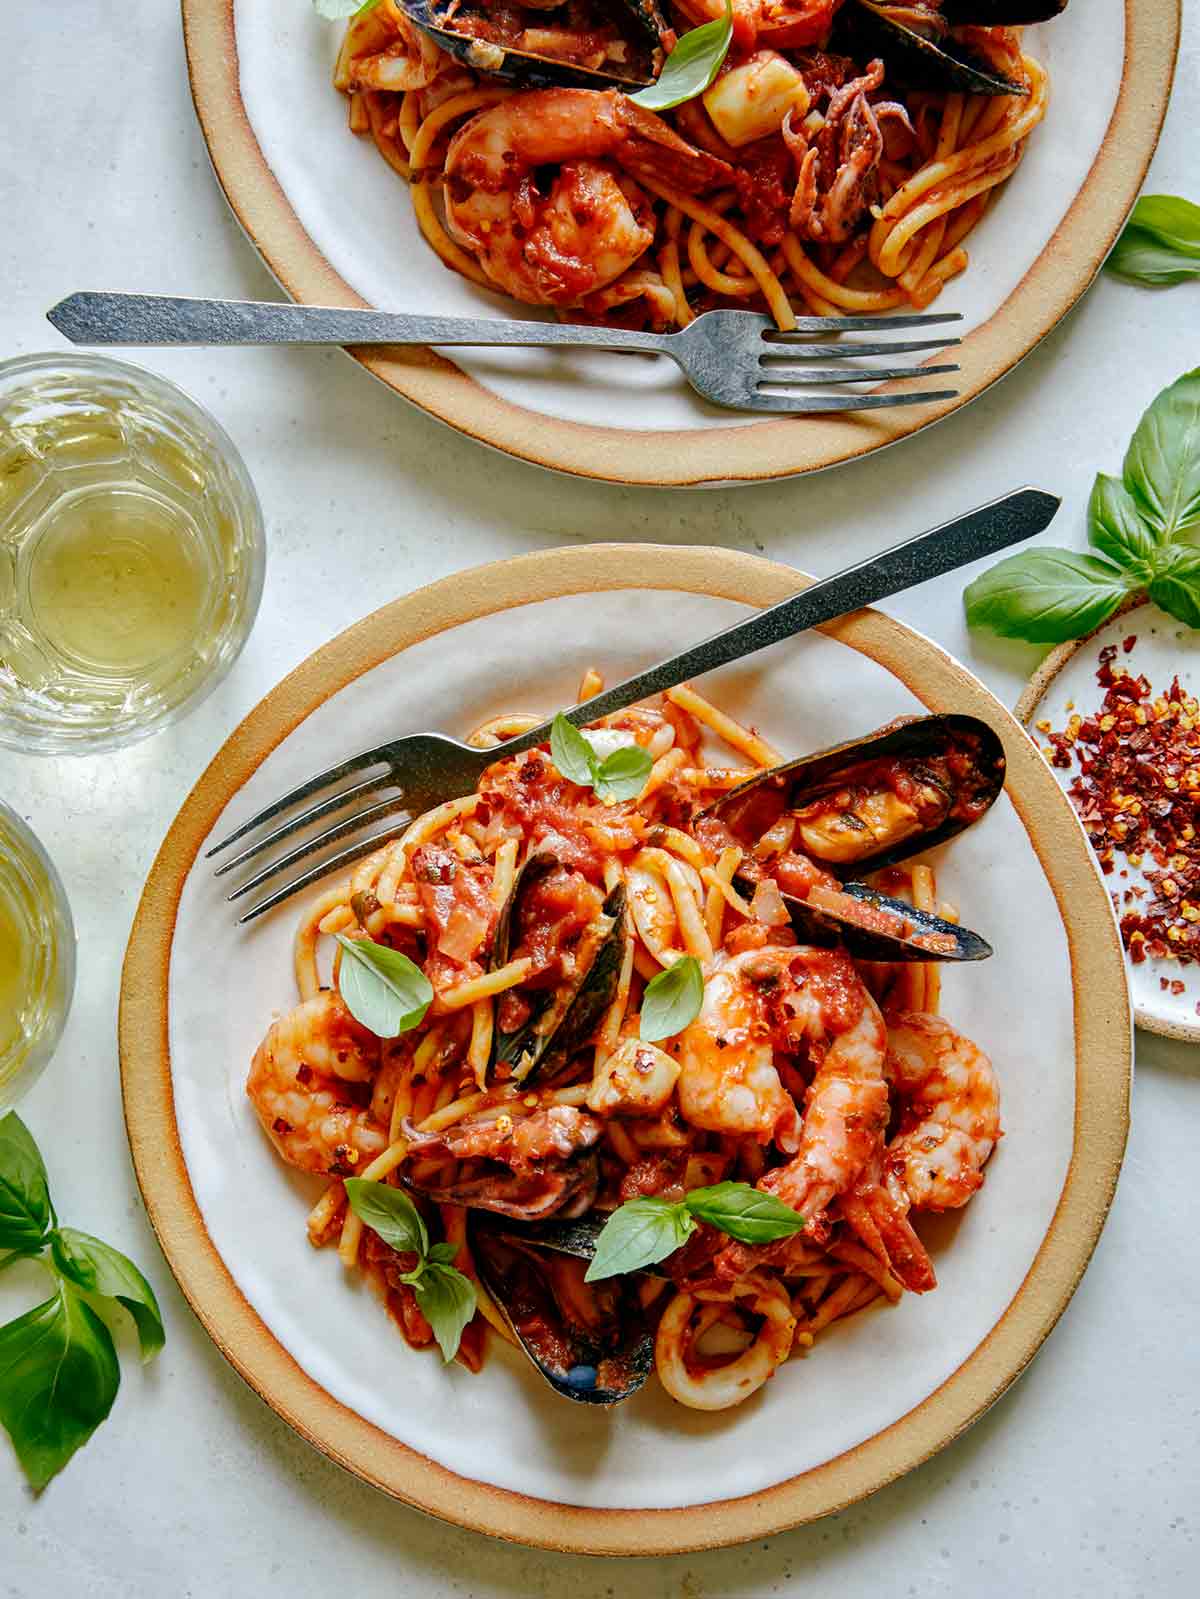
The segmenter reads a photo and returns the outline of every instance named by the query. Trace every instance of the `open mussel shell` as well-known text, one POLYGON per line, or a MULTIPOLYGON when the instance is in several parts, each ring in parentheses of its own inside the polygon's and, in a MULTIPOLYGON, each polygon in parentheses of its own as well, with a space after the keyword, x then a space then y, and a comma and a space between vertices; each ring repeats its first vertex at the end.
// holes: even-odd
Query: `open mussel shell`
POLYGON ((610 1406, 628 1398, 643 1385, 654 1363, 654 1338, 641 1306, 635 1279, 619 1277, 592 1284, 585 1283, 586 1257, 534 1244, 520 1231, 473 1225, 470 1245, 480 1279, 538 1372, 560 1395, 578 1402, 610 1406))
POLYGON ((954 962, 987 959, 994 951, 981 935, 887 895, 861 882, 843 883, 838 898, 854 900, 860 911, 847 906, 842 910, 781 894, 793 926, 803 942, 823 947, 842 947, 855 959, 884 962, 954 962))
MULTIPOLYGON (((536 89, 560 87, 637 90, 655 81, 663 56, 660 40, 668 28, 655 0, 613 0, 605 9, 629 22, 631 40, 630 61, 595 69, 475 36, 454 25, 470 8, 456 4, 454 0, 400 0, 401 8, 416 27, 433 39, 443 50, 478 73, 536 89)), ((536 6, 537 12, 545 14, 546 6, 536 6)))
MULTIPOLYGON (((873 0, 848 0, 839 13, 831 48, 845 51, 859 61, 879 57, 884 60, 888 82, 923 90, 941 90, 988 95, 1028 95, 1028 86, 1005 76, 983 56, 942 30, 936 38, 912 25, 912 6, 889 6, 873 0)), ((1000 12, 999 0, 996 4, 982 9, 1000 12)), ((953 18, 955 22, 968 20, 965 16, 953 18)), ((1018 9, 1033 9, 1031 3, 1018 9)))
MULTIPOLYGON (((615 994, 624 957, 626 940, 625 891, 621 884, 606 897, 595 933, 595 949, 584 970, 570 979, 570 989, 531 989, 523 992, 534 1008, 528 1020, 515 1032, 503 1033, 497 1025, 493 1046, 493 1059, 508 1064, 516 1081, 552 1081, 590 1039, 615 994)), ((497 969, 508 962, 518 937, 518 913, 522 897, 540 877, 561 865, 552 853, 532 854, 521 869, 498 920, 493 946, 492 967, 497 969)))
POLYGON ((842 879, 854 879, 928 851, 956 836, 987 812, 1003 788, 1006 761, 1001 740, 988 724, 974 717, 952 714, 901 720, 871 734, 761 772, 721 797, 704 814, 719 816, 739 840, 751 846, 779 816, 830 802, 827 826, 801 825, 793 846, 842 879), (886 788, 881 772, 898 765, 918 791, 925 816, 905 827, 872 831, 853 810, 839 813, 831 798, 841 790, 870 791, 875 770, 881 794, 886 788), (835 823, 844 843, 852 832, 856 841, 851 852, 835 853, 813 834, 832 831, 835 823))

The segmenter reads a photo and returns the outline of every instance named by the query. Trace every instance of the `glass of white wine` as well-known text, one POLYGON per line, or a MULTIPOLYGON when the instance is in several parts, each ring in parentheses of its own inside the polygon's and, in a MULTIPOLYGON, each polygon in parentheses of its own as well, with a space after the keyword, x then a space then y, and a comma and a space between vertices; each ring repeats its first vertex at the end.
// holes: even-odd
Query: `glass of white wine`
POLYGON ((104 358, 40 354, 0 363, 0 743, 31 753, 90 753, 132 743, 192 708, 214 687, 237 657, 253 624, 262 591, 265 547, 260 505, 239 453, 219 424, 174 385, 138 367, 104 358))
POLYGON ((70 912, 61 881, 43 848, 22 820, 0 800, 0 1115, 7 1111, 38 1076, 52 1055, 64 1026, 74 986, 75 966, 75 937, 70 912))

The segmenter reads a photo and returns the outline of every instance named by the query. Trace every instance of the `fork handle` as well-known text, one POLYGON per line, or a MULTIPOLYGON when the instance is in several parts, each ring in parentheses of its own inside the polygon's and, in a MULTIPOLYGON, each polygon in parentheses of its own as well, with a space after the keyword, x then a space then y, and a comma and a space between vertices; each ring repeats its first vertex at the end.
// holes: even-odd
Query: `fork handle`
POLYGON ((278 302, 254 302, 84 291, 67 296, 47 313, 48 320, 74 344, 163 346, 346 345, 377 344, 406 345, 545 346, 566 345, 672 354, 668 336, 625 329, 544 322, 406 315, 377 310, 303 306, 278 302))
MULTIPOLYGON (((1052 519, 1062 501, 1055 495, 1027 486, 817 582, 788 599, 756 613, 704 641, 608 689, 565 714, 576 726, 595 720, 825 622, 834 620, 879 600, 997 552, 1040 533, 1052 519)), ((548 738, 551 724, 547 722, 503 744, 504 755, 528 749, 548 738)))

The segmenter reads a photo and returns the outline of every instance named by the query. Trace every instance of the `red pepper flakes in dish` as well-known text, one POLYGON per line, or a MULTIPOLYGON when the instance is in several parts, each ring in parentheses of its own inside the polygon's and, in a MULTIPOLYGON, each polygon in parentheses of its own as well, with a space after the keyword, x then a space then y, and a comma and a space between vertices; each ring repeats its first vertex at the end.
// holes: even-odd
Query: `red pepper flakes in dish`
MULTIPOLYGON (((1064 731, 1053 732, 1048 721, 1036 725, 1047 738, 1046 753, 1052 765, 1067 770, 1079 767, 1067 788, 1104 873, 1112 874, 1118 854, 1140 872, 1146 886, 1134 885, 1113 893, 1123 942, 1134 964, 1149 958, 1200 962, 1200 705, 1182 689, 1176 676, 1165 694, 1156 694, 1147 679, 1116 663, 1117 646, 1101 649, 1097 679, 1105 694, 1099 710, 1089 715, 1071 714, 1064 731)), ((1136 643, 1136 634, 1124 639, 1121 649, 1127 655, 1136 643)), ((1176 983, 1161 979, 1163 988, 1177 994, 1176 983)))

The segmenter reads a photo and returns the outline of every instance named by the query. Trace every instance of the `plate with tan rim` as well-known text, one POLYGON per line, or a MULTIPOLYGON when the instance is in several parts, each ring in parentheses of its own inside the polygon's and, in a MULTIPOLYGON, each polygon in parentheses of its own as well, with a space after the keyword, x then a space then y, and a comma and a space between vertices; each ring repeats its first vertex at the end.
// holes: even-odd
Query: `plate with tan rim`
MULTIPOLYGON (((390 388, 464 433, 529 462, 591 478, 650 485, 694 485, 765 480, 829 467, 892 443, 947 415, 999 379, 1057 324, 1093 280, 1134 201, 1154 149, 1169 95, 1179 32, 1180 0, 1076 0, 1055 22, 1028 30, 1029 46, 1047 65, 1053 83, 1050 111, 1030 141, 1020 168, 972 235, 970 268, 952 283, 935 307, 963 312, 965 333, 956 400, 831 418, 754 418, 720 410, 695 397, 671 362, 596 352, 455 351, 454 362, 431 350, 351 352, 390 388)), ((298 302, 451 315, 536 315, 445 270, 423 240, 400 180, 369 145, 348 134, 344 100, 331 86, 330 73, 340 34, 301 0, 182 0, 193 98, 218 178, 241 225, 285 290, 298 302)))
MULTIPOLYGON (((1115 663, 1134 676, 1144 676, 1150 685, 1150 703, 1165 695, 1176 677, 1187 696, 1200 696, 1200 636, 1147 601, 1136 601, 1122 607, 1115 617, 1081 639, 1067 642, 1051 651, 1029 682, 1014 712, 1045 749, 1049 747, 1045 734, 1065 732, 1074 717, 1088 718, 1099 710, 1106 690, 1097 682, 1100 650, 1110 646, 1117 650, 1115 663)), ((1152 956, 1136 964, 1126 959, 1137 1027, 1187 1042, 1200 1042, 1200 965, 1152 956)), ((1121 915, 1152 903, 1156 894, 1142 871, 1119 854, 1105 880, 1121 915)), ((1081 771, 1077 759, 1068 768, 1052 767, 1055 776, 1066 791, 1081 771)))
POLYGON ((453 1522, 505 1538, 567 1551, 649 1554, 708 1547, 764 1536, 850 1504, 928 1458, 993 1404, 1033 1356, 1069 1300, 1097 1240, 1116 1182, 1127 1133, 1131 1038, 1122 955, 1108 899, 1073 811, 1031 740, 977 680, 930 641, 876 612, 866 611, 703 680, 703 689, 787 752, 816 748, 924 708, 980 715, 1000 733, 1008 758, 1008 787, 987 817, 934 856, 940 891, 996 948, 987 964, 946 973, 942 1011, 994 1057, 1002 1085, 1005 1134, 972 1205, 927 1230, 940 1288, 843 1322, 737 1409, 709 1415, 677 1407, 654 1382, 613 1412, 569 1404, 545 1386, 522 1357, 495 1339, 479 1375, 407 1347, 371 1292, 305 1238, 305 1217, 323 1184, 281 1166, 242 1091, 250 1055, 275 1013, 295 1004, 290 945, 300 911, 286 905, 241 932, 202 859, 206 842, 315 770, 386 736, 430 726, 462 733, 503 709, 548 712, 572 699, 582 667, 594 664, 610 681, 795 591, 795 571, 728 550, 614 546, 562 549, 463 572, 387 605, 319 650, 270 693, 233 734, 189 795, 155 860, 131 933, 122 982, 120 1041, 126 1124, 147 1209, 176 1278, 219 1349, 281 1416, 323 1452, 395 1497, 453 1522))

